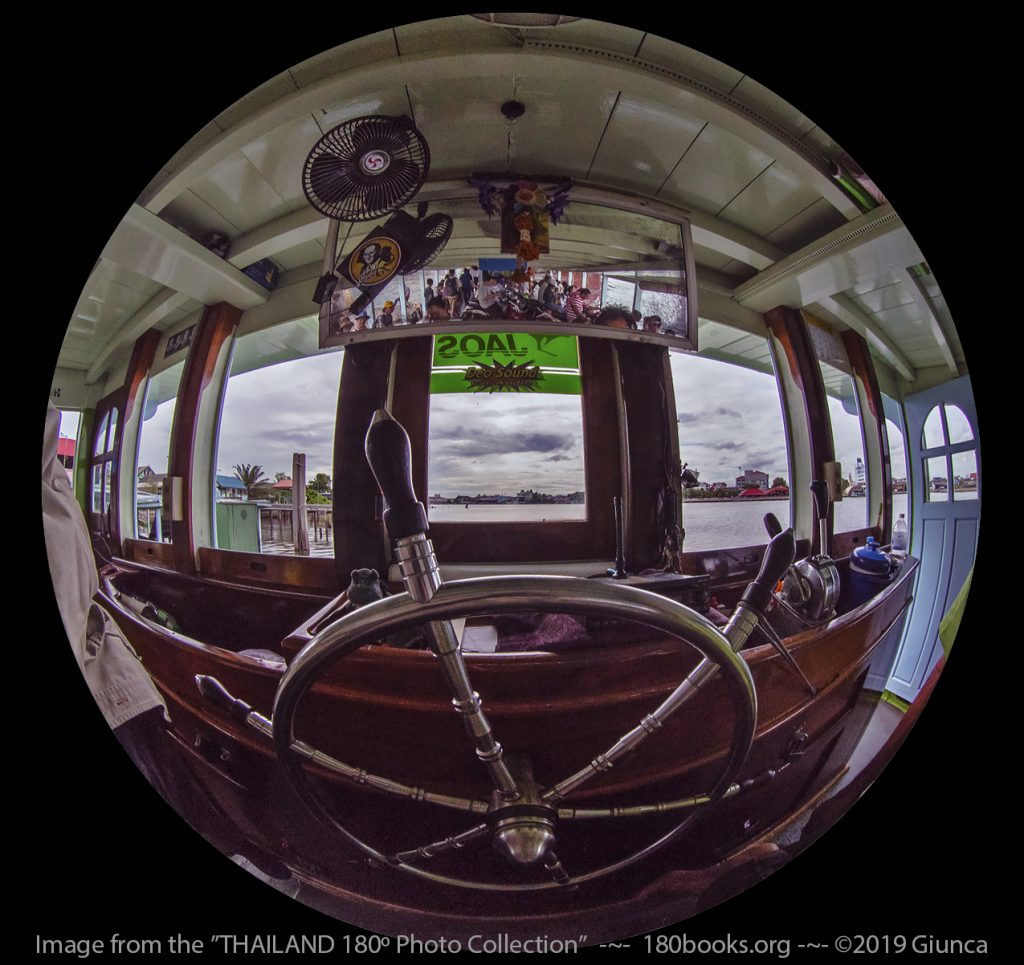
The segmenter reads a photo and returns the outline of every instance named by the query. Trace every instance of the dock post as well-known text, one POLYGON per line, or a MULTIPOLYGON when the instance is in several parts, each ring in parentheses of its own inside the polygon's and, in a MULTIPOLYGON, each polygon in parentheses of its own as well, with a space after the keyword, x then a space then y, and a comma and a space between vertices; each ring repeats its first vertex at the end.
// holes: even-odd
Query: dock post
POLYGON ((304 453, 293 453, 292 491, 292 515, 294 546, 296 555, 306 556, 310 555, 306 499, 306 469, 304 453))

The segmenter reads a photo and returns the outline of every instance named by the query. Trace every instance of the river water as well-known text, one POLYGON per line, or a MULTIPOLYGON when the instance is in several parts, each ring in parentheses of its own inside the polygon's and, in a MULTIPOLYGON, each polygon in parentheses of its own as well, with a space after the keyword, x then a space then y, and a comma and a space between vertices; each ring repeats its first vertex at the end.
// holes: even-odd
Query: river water
MULTIPOLYGON (((759 545, 768 542, 763 520, 765 513, 773 512, 784 527, 789 525, 789 500, 784 498, 769 500, 736 500, 717 502, 695 500, 684 502, 683 523, 686 533, 684 551, 759 545)), ((553 505, 506 504, 502 505, 456 504, 429 506, 429 518, 436 522, 486 522, 509 521, 580 520, 586 518, 583 504, 553 505)), ((865 497, 852 497, 837 503, 835 510, 835 531, 840 532, 867 527, 865 497)), ((907 494, 893 494, 894 518, 900 513, 907 513, 907 494)))

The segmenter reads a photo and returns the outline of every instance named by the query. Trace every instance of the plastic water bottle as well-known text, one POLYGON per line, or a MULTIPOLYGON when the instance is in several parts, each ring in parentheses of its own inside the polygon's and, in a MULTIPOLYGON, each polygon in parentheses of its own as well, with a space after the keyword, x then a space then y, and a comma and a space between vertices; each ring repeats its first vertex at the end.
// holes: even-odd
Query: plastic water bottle
POLYGON ((909 529, 905 518, 905 514, 901 513, 893 528, 892 537, 891 551, 894 556, 904 557, 908 554, 909 548, 909 529))

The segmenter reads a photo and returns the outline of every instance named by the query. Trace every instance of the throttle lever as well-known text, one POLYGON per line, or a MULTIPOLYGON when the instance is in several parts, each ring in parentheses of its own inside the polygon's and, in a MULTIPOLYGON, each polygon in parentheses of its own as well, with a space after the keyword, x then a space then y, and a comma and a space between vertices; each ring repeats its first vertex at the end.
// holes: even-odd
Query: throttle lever
POLYGON ((374 413, 365 438, 365 455, 385 501, 384 524, 390 539, 394 541, 427 532, 429 526, 425 508, 416 498, 412 480, 411 448, 409 438, 403 426, 385 409, 381 408, 374 413))
POLYGON ((771 599, 773 589, 795 559, 796 545, 792 528, 788 528, 774 536, 767 546, 758 575, 746 589, 741 598, 741 602, 761 613, 765 612, 771 599))

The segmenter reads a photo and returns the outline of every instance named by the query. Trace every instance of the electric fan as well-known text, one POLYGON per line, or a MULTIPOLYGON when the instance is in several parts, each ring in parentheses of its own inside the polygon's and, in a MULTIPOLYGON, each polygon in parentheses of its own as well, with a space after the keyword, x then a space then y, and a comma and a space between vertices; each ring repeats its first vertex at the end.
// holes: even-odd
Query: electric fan
POLYGON ((423 184, 429 171, 430 155, 428 144, 407 116, 368 115, 345 121, 325 134, 308 155, 303 170, 303 190, 310 203, 321 213, 330 218, 351 222, 364 222, 380 218, 407 203, 423 184))
POLYGON ((410 273, 418 270, 429 263, 443 250, 451 236, 453 228, 453 219, 445 214, 435 214, 421 220, 418 225, 419 239, 411 254, 402 266, 403 273, 410 273))

